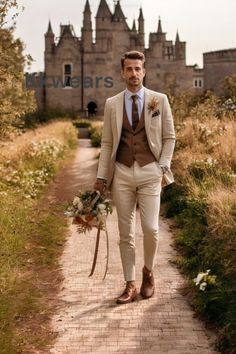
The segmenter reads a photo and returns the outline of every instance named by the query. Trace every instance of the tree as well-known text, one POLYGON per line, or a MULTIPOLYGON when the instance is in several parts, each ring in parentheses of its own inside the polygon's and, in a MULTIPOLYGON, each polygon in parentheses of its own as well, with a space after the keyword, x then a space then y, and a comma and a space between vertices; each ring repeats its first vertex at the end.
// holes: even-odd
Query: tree
POLYGON ((223 96, 227 99, 232 99, 232 100, 236 105, 236 74, 235 74, 231 76, 226 76, 222 82, 222 86, 223 96))
POLYGON ((16 0, 0 0, 0 59, 1 57, 0 66, 0 103, 1 101, 0 110, 0 138, 6 137, 13 130, 16 125, 19 125, 23 116, 27 113, 34 111, 36 107, 34 96, 32 92, 26 90, 24 86, 24 67, 26 63, 28 64, 30 60, 30 56, 24 55, 23 52, 23 42, 18 38, 14 40, 14 33, 16 22, 16 18, 18 14, 18 5, 16 0), (10 12, 12 12, 11 18, 9 20, 10 12))

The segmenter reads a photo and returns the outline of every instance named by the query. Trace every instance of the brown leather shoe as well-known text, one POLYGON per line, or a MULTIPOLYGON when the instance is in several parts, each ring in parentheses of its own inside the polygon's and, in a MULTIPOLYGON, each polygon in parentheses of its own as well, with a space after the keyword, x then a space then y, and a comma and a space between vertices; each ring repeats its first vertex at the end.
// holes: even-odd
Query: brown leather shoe
POLYGON ((136 286, 128 282, 126 283, 126 287, 124 291, 121 296, 117 298, 116 303, 119 304, 126 304, 131 302, 135 300, 137 296, 137 291, 136 286))
POLYGON ((154 293, 155 288, 154 283, 154 281, 153 272, 149 271, 146 267, 145 265, 143 268, 143 278, 141 287, 140 292, 143 297, 144 298, 146 299, 152 297, 154 293))

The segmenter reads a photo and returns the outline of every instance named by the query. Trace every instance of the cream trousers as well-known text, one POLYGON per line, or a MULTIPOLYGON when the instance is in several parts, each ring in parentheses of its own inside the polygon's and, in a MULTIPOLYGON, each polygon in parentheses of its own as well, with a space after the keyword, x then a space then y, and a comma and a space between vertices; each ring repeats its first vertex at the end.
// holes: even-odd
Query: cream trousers
POLYGON ((130 281, 135 280, 135 233, 136 211, 136 205, 138 201, 140 211, 141 223, 143 234, 144 260, 144 265, 150 270, 154 268, 155 256, 158 248, 159 236, 159 217, 160 203, 161 183, 163 175, 162 170, 156 161, 140 167, 136 161, 130 168, 118 162, 115 163, 114 177, 111 188, 112 195, 117 211, 120 240, 119 245, 125 281, 130 281))

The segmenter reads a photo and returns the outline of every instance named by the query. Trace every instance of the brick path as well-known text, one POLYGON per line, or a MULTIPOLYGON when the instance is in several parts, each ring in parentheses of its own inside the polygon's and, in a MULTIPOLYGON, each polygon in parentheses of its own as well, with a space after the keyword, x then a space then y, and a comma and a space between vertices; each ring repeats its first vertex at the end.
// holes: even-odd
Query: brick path
MULTIPOLYGON (((172 241, 172 235, 169 230, 168 223, 162 218, 160 225, 160 241, 156 267, 155 266, 156 289, 155 296, 148 300, 143 300, 140 296, 136 302, 125 305, 115 305, 115 298, 123 291, 124 284, 119 253, 116 211, 108 219, 108 228, 110 239, 110 252, 109 269, 105 281, 101 280, 105 269, 105 237, 101 237, 98 261, 95 273, 92 278, 88 278, 91 266, 95 243, 96 231, 87 235, 77 234, 74 225, 69 225, 69 237, 61 260, 61 264, 64 280, 58 298, 58 310, 52 320, 53 330, 58 333, 58 337, 53 348, 49 349, 51 354, 115 353, 130 354, 160 354, 164 353, 175 354, 207 354, 216 353, 212 348, 211 344, 214 340, 214 335, 206 330, 201 322, 196 318, 187 301, 181 294, 179 290, 184 281, 177 269, 169 262, 175 258, 175 252, 171 245, 172 241)), ((85 140, 80 142, 78 154, 73 164, 71 171, 77 182, 73 184, 71 189, 81 184, 83 188, 91 188, 95 175, 97 150, 89 147, 89 142, 85 140)), ((137 285, 140 286, 143 262, 142 251, 142 236, 139 219, 138 218, 136 243, 137 247, 137 285)))

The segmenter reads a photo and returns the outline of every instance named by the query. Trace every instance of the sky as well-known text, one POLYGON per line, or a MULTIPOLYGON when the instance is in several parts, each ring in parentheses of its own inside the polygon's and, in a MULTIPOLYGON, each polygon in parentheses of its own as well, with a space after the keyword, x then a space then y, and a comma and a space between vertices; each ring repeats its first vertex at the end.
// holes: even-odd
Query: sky
MULTIPOLYGON (((236 22, 235 18, 236 10, 236 0, 120 0, 121 6, 126 17, 128 25, 131 27, 134 19, 138 18, 140 5, 142 7, 145 23, 145 45, 148 46, 148 33, 157 31, 158 18, 160 17, 162 22, 162 29, 165 33, 168 40, 175 40, 177 29, 181 40, 186 42, 186 61, 187 65, 191 65, 198 64, 201 68, 203 64, 203 58, 202 53, 221 49, 236 48, 236 22)), ((29 71, 44 71, 44 65, 43 59, 44 53, 44 35, 47 29, 49 19, 51 20, 52 28, 57 38, 59 31, 60 24, 72 24, 76 34, 80 38, 82 23, 84 6, 86 0, 19 0, 19 4, 25 7, 24 11, 18 16, 15 36, 21 38, 25 45, 25 54, 30 54, 34 60, 29 71)), ((89 0, 92 13, 93 25, 93 29, 95 29, 95 22, 94 20, 100 0, 89 0)), ((106 0, 113 13, 114 5, 114 0, 106 0)))

